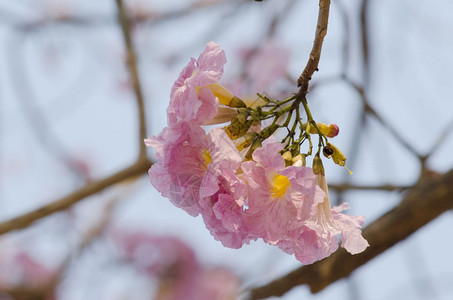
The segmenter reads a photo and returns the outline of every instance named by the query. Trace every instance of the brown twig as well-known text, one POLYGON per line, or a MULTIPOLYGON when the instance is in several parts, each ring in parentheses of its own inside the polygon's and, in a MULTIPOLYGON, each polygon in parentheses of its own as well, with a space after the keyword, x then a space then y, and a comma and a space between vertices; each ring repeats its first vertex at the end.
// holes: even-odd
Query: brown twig
POLYGON ((151 162, 146 158, 145 158, 122 170, 106 178, 91 182, 80 189, 70 194, 47 205, 45 205, 33 211, 0 223, 0 234, 2 234, 15 230, 24 228, 36 221, 52 214, 66 209, 88 196, 98 193, 106 188, 123 181, 144 174, 149 169, 151 162))
POLYGON ((362 43, 363 74, 364 82, 364 86, 368 86, 370 79, 370 63, 369 48, 370 50, 369 43, 368 14, 369 0, 362 0, 360 7, 360 27, 362 43))
POLYGON ((323 41, 327 33, 328 20, 330 7, 330 0, 319 0, 319 8, 317 24, 315 35, 314 43, 307 63, 297 82, 299 87, 300 87, 299 94, 300 99, 305 98, 308 90, 309 82, 311 78, 315 71, 317 71, 321 53, 323 41))
POLYGON ((422 155, 411 145, 403 137, 399 132, 384 119, 377 112, 371 105, 369 101, 364 88, 353 81, 349 77, 345 77, 341 78, 354 89, 359 95, 363 105, 366 113, 374 117, 383 127, 387 129, 390 134, 407 150, 415 156, 421 161, 423 160, 422 155))
POLYGON ((140 80, 137 67, 137 60, 135 50, 132 41, 130 31, 130 26, 128 17, 123 4, 123 0, 115 0, 117 5, 117 14, 119 22, 120 23, 127 53, 127 60, 128 70, 132 81, 133 87, 137 102, 138 107, 139 121, 139 159, 146 157, 146 148, 143 140, 147 137, 146 132, 145 110, 144 105, 144 99, 141 87, 140 80))
POLYGON ((329 184, 329 188, 338 192, 343 192, 349 190, 371 190, 392 191, 403 191, 408 189, 412 187, 413 186, 407 185, 394 185, 390 184, 374 185, 356 185, 348 183, 345 183, 341 184, 329 184))
MULTIPOLYGON (((112 18, 112 15, 101 14, 97 14, 81 16, 68 14, 59 16, 49 17, 48 16, 31 21, 25 20, 22 16, 14 15, 12 11, 0 11, 0 25, 4 25, 12 27, 20 31, 25 31, 29 32, 38 31, 55 26, 71 26, 84 28, 91 27, 95 27, 110 26, 116 22, 116 18, 112 18)), ((175 20, 206 9, 240 3, 244 3, 244 0, 229 0, 209 1, 202 0, 191 3, 187 6, 173 10, 164 12, 152 11, 146 14, 141 13, 131 17, 135 23, 146 25, 153 25, 175 20)))
POLYGON ((27 122, 29 123, 29 127, 39 145, 52 157, 59 163, 67 169, 70 175, 78 181, 83 181, 87 180, 83 171, 79 165, 71 158, 65 146, 54 132, 52 123, 46 116, 40 105, 37 104, 36 94, 32 87, 33 87, 29 74, 27 72, 27 65, 25 61, 24 44, 25 40, 23 35, 13 36, 7 44, 7 53, 8 57, 7 62, 9 69, 10 78, 16 94, 16 98, 27 122))
POLYGON ((429 177, 423 177, 408 193, 398 206, 388 212, 364 229, 363 234, 371 246, 361 254, 351 255, 342 248, 329 257, 312 265, 304 266, 291 272, 290 273, 263 286, 252 289, 250 299, 261 299, 273 296, 280 296, 299 285, 308 285, 313 293, 317 293, 335 281, 349 276, 352 272, 372 259, 406 238, 419 229, 446 211, 453 209, 453 169, 446 174, 429 177))

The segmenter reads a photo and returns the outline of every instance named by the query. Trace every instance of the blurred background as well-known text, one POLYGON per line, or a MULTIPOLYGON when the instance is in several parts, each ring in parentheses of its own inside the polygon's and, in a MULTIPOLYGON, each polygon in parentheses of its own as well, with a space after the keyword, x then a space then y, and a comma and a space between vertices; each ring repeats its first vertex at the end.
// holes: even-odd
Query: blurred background
MULTIPOLYGON (((89 183, 109 176, 133 164, 139 151, 137 103, 127 66, 127 54, 114 0, 3 0, 0 4, 0 222, 4 222, 57 200, 89 183)), ((348 167, 354 171, 354 175, 328 161, 324 163, 334 202, 349 202, 352 215, 365 215, 365 226, 399 203, 406 189, 416 183, 422 169, 443 173, 453 169, 453 134, 453 93, 451 86, 453 75, 453 1, 332 0, 329 24, 318 71, 314 74, 308 98, 315 119, 319 122, 338 124, 341 133, 332 141, 348 156, 348 167)), ((300 266, 298 260, 259 240, 238 250, 225 248, 211 237, 200 217, 194 218, 173 206, 150 185, 145 171, 142 176, 134 177, 85 198, 70 208, 41 219, 25 229, 12 231, 0 236, 0 299, 151 299, 162 290, 162 274, 147 266, 156 266, 144 253, 156 253, 158 263, 165 258, 155 237, 176 237, 176 248, 187 249, 191 261, 203 270, 226 269, 241 283, 233 283, 236 289, 264 284, 300 266), (139 256, 131 249, 146 244, 139 256)), ((228 60, 221 83, 243 96, 253 96, 257 91, 280 98, 297 92, 296 80, 306 63, 312 46, 318 11, 318 0, 271 0, 260 2, 241 0, 194 1, 182 0, 123 0, 131 24, 131 34, 138 61, 138 69, 144 97, 147 135, 157 135, 166 124, 166 112, 171 86, 191 57, 197 57, 207 42, 214 40, 225 50, 228 60)), ((452 238, 453 214, 449 211, 354 272, 348 279, 338 281, 314 296, 305 286, 294 288, 280 299, 453 299, 453 243, 452 238)), ((148 150, 149 160, 153 160, 153 150, 148 150)))

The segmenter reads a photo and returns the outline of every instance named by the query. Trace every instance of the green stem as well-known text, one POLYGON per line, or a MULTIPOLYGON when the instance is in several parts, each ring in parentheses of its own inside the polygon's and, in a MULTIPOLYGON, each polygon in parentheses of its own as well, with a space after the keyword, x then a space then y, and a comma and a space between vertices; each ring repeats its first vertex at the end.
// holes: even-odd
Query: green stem
POLYGON ((306 98, 303 98, 301 101, 304 107, 305 113, 306 111, 307 118, 308 120, 311 124, 317 131, 320 137, 324 136, 323 135, 322 132, 321 132, 313 118, 310 110, 308 106, 308 104, 306 98))

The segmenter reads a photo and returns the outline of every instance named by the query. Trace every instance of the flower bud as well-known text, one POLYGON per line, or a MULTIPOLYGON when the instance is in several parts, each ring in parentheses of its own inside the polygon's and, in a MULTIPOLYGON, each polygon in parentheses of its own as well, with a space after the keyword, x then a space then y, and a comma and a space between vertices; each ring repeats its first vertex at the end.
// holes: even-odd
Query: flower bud
POLYGON ((318 174, 325 175, 325 173, 321 158, 320 158, 319 154, 316 154, 313 160, 313 172, 314 174, 318 174))
POLYGON ((262 137, 261 139, 258 135, 252 143, 249 150, 248 151, 245 156, 245 158, 249 160, 252 159, 252 155, 254 151, 262 146, 262 137))
POLYGON ((286 166, 288 166, 292 165, 292 161, 293 159, 292 155, 290 151, 287 151, 283 153, 282 156, 285 161, 286 166))
POLYGON ((292 165, 295 166, 299 166, 299 167, 307 165, 306 164, 306 155, 304 154, 298 154, 297 156, 293 157, 292 161, 292 165))
POLYGON ((249 132, 237 139, 236 140, 234 143, 239 152, 251 145, 253 141, 257 136, 258 134, 255 132, 249 132))
POLYGON ((239 113, 231 119, 231 124, 223 128, 229 137, 233 140, 234 140, 242 136, 247 133, 248 130, 252 124, 252 120, 248 120, 249 113, 247 110, 243 110, 239 111, 238 109, 239 113))
POLYGON ((214 96, 218 98, 220 104, 231 107, 240 108, 246 107, 246 104, 239 98, 233 95, 228 89, 221 85, 217 83, 215 83, 207 85, 211 90, 214 96))
MULTIPOLYGON (((339 127, 335 124, 327 124, 329 125, 322 123, 316 123, 317 126, 321 132, 321 133, 327 137, 332 138, 338 135, 339 131, 339 127)), ((310 134, 318 134, 318 131, 312 126, 310 126, 310 134)))
POLYGON ((272 135, 279 127, 279 125, 277 124, 271 124, 263 129, 260 133, 260 136, 264 139, 262 140, 266 139, 272 135))

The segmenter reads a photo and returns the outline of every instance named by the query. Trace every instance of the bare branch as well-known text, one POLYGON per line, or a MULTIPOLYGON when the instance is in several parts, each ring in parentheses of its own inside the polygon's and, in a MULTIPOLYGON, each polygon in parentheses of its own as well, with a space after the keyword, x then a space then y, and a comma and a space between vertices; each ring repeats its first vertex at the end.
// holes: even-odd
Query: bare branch
POLYGON ((314 43, 307 64, 299 78, 297 82, 300 87, 299 96, 301 99, 305 97, 307 93, 310 79, 316 70, 317 72, 321 53, 323 41, 327 33, 328 20, 329 14, 330 4, 330 0, 319 0, 319 11, 314 43))
POLYGON ((352 272, 372 259, 406 238, 419 229, 446 211, 453 209, 453 169, 446 174, 423 177, 414 188, 410 190, 401 203, 364 229, 363 234, 371 246, 361 254, 352 255, 341 249, 329 257, 311 265, 304 266, 266 285, 252 289, 250 299, 261 299, 273 296, 280 296, 299 285, 308 285, 313 293, 317 293, 336 281, 349 276, 352 272))
POLYGON ((338 192, 342 192, 350 190, 371 190, 392 191, 403 191, 408 189, 412 187, 413 186, 407 185, 408 186, 402 185, 393 185, 389 184, 375 185, 356 185, 348 183, 345 183, 341 184, 329 184, 329 188, 338 192))
POLYGON ((360 28, 362 41, 363 69, 364 82, 364 86, 368 86, 370 79, 370 65, 369 48, 370 50, 369 43, 368 14, 369 0, 362 0, 360 6, 360 28))
POLYGON ((0 223, 0 234, 2 234, 15 230, 24 228, 36 221, 57 212, 67 209, 84 198, 97 193, 109 187, 125 180, 134 178, 143 174, 149 169, 151 162, 147 159, 137 161, 137 162, 132 165, 106 178, 91 182, 80 189, 64 197, 30 212, 12 219, 0 223))
POLYGON ((127 60, 128 68, 132 82, 138 106, 139 124, 139 159, 146 157, 146 148, 143 140, 147 137, 146 132, 145 112, 144 105, 144 99, 141 87, 140 80, 137 68, 137 61, 134 47, 132 41, 130 33, 130 27, 128 17, 125 10, 122 0, 116 0, 118 17, 119 22, 121 26, 122 31, 127 53, 127 60))
MULTIPOLYGON (((113 19, 111 15, 101 14, 96 14, 80 16, 67 14, 65 15, 50 17, 47 16, 36 20, 28 20, 24 21, 20 16, 15 15, 10 11, 0 11, 0 25, 4 25, 12 27, 20 31, 32 32, 41 30, 55 26, 71 26, 83 28, 92 27, 110 26, 116 22, 116 18, 113 19)), ((142 13, 131 16, 135 23, 144 24, 142 25, 157 24, 175 20, 203 10, 218 7, 234 4, 244 3, 244 0, 227 0, 211 1, 199 0, 187 6, 166 12, 158 12, 154 11, 144 14, 142 13)))
POLYGON ((7 46, 7 53, 8 57, 7 62, 9 69, 10 78, 19 104, 25 119, 29 123, 29 127, 36 140, 42 147, 46 151, 64 167, 69 171, 72 176, 79 181, 86 180, 83 170, 74 161, 68 153, 67 149, 54 132, 51 124, 53 123, 47 118, 45 113, 37 103, 35 95, 25 63, 24 44, 24 39, 22 35, 11 37, 7 46))
POLYGON ((341 78, 354 89, 359 95, 361 100, 364 107, 365 112, 373 116, 382 126, 388 130, 391 135, 407 150, 415 156, 422 161, 423 159, 422 155, 411 145, 407 142, 399 132, 379 115, 376 111, 371 105, 369 101, 365 91, 363 87, 354 82, 348 77, 341 78))

